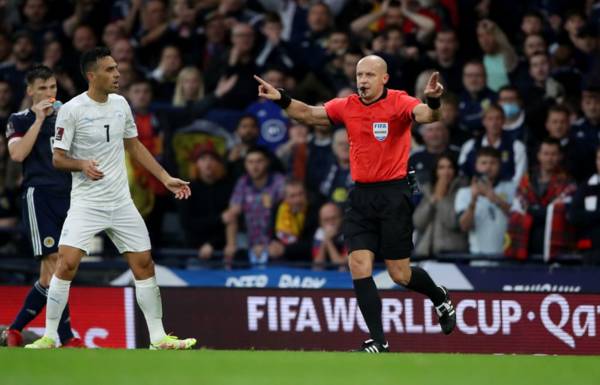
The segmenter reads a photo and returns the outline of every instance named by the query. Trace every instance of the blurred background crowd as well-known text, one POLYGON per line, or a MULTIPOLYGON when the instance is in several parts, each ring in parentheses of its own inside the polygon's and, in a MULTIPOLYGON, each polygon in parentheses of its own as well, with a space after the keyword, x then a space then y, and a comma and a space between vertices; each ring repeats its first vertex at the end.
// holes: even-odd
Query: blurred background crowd
MULTIPOLYGON (((344 205, 353 184, 349 171, 349 142, 343 127, 309 127, 289 119, 276 104, 258 98, 254 73, 298 99, 314 105, 355 92, 355 65, 363 55, 374 53, 388 61, 389 87, 420 97, 431 71, 439 71, 446 90, 440 122, 413 126, 414 145, 410 162, 422 191, 414 197, 415 255, 422 258, 446 255, 499 256, 524 260, 538 255, 549 261, 564 255, 578 255, 586 262, 597 262, 600 249, 600 1, 588 0, 406 0, 398 1, 350 0, 0 0, 0 254, 30 256, 20 229, 20 169, 9 157, 4 132, 9 114, 30 107, 23 76, 37 62, 54 69, 59 86, 58 99, 64 103, 87 88, 78 66, 80 53, 100 44, 110 48, 120 71, 120 93, 130 101, 141 141, 172 174, 191 180, 192 198, 176 203, 159 182, 139 166, 127 160, 133 199, 147 222, 155 248, 184 248, 200 260, 255 263, 296 262, 344 269, 347 257, 341 233, 344 205)), ((99 242, 98 253, 109 254, 109 242, 99 242)))

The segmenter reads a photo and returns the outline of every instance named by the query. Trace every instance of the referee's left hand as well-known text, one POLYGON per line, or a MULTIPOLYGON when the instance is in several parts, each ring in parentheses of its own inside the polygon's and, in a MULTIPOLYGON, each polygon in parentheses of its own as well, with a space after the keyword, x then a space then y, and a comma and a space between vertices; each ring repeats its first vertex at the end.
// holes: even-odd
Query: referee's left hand
POLYGON ((441 97, 443 93, 444 89, 443 85, 439 81, 439 72, 434 72, 429 79, 426 86, 424 90, 424 94, 426 97, 437 98, 441 97))
POLYGON ((187 199, 191 195, 191 191, 189 186, 189 182, 176 178, 170 177, 164 183, 165 187, 175 194, 175 199, 187 199))

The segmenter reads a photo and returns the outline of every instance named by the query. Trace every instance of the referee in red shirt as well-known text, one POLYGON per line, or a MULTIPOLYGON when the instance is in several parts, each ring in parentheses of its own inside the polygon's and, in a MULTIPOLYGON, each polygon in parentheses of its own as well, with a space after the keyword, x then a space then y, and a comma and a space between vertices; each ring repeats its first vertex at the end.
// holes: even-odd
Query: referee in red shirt
POLYGON ((377 353, 390 351, 384 336, 381 315, 382 305, 372 274, 373 262, 376 255, 384 258, 389 273, 394 282, 429 297, 435 306, 442 330, 447 335, 455 328, 455 311, 446 289, 435 284, 427 272, 421 268, 410 266, 410 256, 413 249, 412 236, 413 232, 411 190, 407 177, 411 140, 411 122, 429 123, 440 119, 440 99, 444 88, 438 81, 438 73, 434 73, 429 80, 424 92, 427 98, 426 104, 402 91, 387 89, 385 86, 389 78, 386 62, 380 56, 370 55, 359 60, 356 69, 358 94, 331 100, 323 106, 310 106, 300 101, 292 99, 281 89, 277 89, 257 76, 259 96, 272 100, 283 108, 291 118, 309 125, 328 125, 332 122, 343 124, 347 129, 350 146, 350 166, 352 177, 356 185, 350 194, 348 207, 344 219, 344 236, 350 250, 349 263, 358 304, 369 329, 371 338, 364 342, 359 351, 377 353))

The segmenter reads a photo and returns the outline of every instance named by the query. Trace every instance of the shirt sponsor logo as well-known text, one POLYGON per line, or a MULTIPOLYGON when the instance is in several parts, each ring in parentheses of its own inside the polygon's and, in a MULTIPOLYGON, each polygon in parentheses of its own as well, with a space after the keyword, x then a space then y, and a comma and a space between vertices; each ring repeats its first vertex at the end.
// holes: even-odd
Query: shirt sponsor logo
POLYGON ((63 141, 62 140, 64 133, 64 128, 60 127, 57 127, 56 132, 56 136, 55 140, 59 141, 63 141))
POLYGON ((386 122, 377 122, 373 123, 373 133, 375 137, 378 141, 383 141, 387 138, 388 134, 388 123, 386 122))

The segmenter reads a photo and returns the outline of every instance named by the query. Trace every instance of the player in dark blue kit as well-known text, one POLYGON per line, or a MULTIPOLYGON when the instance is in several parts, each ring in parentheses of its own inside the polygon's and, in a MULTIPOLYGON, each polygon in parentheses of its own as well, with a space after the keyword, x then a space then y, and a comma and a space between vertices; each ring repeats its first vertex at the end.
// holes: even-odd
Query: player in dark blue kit
MULTIPOLYGON (((22 346, 21 330, 40 313, 46 304, 47 289, 55 269, 58 258, 58 240, 70 203, 71 178, 70 173, 56 170, 52 163, 52 148, 55 130, 56 112, 61 102, 55 102, 57 87, 56 78, 51 70, 44 66, 35 66, 26 74, 27 92, 32 99, 32 108, 13 114, 9 117, 6 132, 10 156, 14 161, 22 162, 24 178, 23 183, 22 212, 35 258, 41 261, 40 277, 28 294, 22 308, 13 322, 5 332, 5 336, 8 346, 22 346)), ((81 339, 74 337, 71 329, 69 311, 67 306, 63 313, 58 330, 62 345, 69 347, 85 347, 81 339)))

